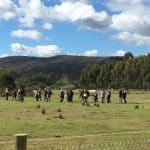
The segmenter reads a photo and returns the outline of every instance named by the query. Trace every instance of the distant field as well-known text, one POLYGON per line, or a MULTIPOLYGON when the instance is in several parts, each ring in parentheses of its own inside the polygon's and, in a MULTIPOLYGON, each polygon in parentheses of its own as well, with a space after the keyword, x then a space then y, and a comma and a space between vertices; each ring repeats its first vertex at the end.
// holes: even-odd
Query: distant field
MULTIPOLYGON (((52 96, 51 102, 43 102, 45 101, 36 102, 34 97, 25 97, 25 102, 21 103, 17 101, 7 101, 3 99, 5 98, 0 98, 0 142, 6 142, 12 140, 13 134, 22 133, 27 133, 30 140, 48 138, 57 138, 52 140, 48 140, 46 146, 44 144, 46 143, 41 140, 39 140, 38 145, 40 142, 40 149, 49 149, 47 144, 51 145, 52 147, 65 145, 69 146, 76 145, 85 145, 89 144, 94 145, 98 144, 102 142, 119 142, 121 141, 126 142, 139 139, 148 140, 150 139, 150 92, 139 91, 133 91, 127 94, 127 98, 128 104, 118 104, 118 94, 116 91, 112 92, 112 103, 108 104, 102 104, 99 102, 100 107, 95 106, 91 96, 89 99, 90 106, 82 105, 78 98, 78 94, 75 94, 73 103, 69 103, 65 100, 62 104, 59 101, 58 91, 57 93, 56 90, 52 96), (45 109, 46 114, 41 113, 42 109, 45 109), (135 105, 139 105, 139 109, 135 109, 135 105), (39 103, 40 108, 36 108, 39 103), (63 137, 68 137, 67 139, 63 139, 63 137), (118 135, 116 133, 122 133, 118 135)), ((34 144, 37 142, 33 142, 29 147, 34 150, 34 144)), ((146 142, 145 149, 150 146, 150 142, 146 142)))

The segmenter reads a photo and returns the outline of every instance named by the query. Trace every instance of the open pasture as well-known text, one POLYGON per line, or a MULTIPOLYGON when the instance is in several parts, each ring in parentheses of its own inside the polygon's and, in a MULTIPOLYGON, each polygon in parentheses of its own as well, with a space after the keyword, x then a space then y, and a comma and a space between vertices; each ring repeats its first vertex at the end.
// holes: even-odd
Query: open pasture
MULTIPOLYGON (((111 103, 109 104, 105 103, 103 104, 99 102, 98 106, 95 107, 91 96, 89 99, 89 106, 81 104, 79 97, 76 90, 73 100, 73 103, 68 103, 65 99, 64 102, 59 102, 59 96, 57 91, 55 91, 51 98, 51 102, 46 102, 42 101, 36 102, 34 97, 25 97, 24 104, 17 101, 7 101, 3 99, 5 98, 0 98, 0 142, 7 145, 4 149, 12 148, 13 144, 7 144, 7 141, 12 141, 13 138, 13 134, 22 133, 28 134, 29 143, 28 146, 29 149, 38 149, 34 146, 40 145, 39 149, 43 149, 47 149, 64 146, 64 147, 73 146, 80 146, 72 149, 82 149, 82 145, 89 145, 89 150, 91 145, 97 145, 98 150, 98 144, 102 143, 106 143, 111 144, 110 142, 122 142, 127 143, 133 141, 133 144, 136 140, 142 140, 147 141, 146 144, 141 146, 147 149, 150 145, 150 92, 132 91, 127 94, 127 104, 118 104, 118 93, 115 91, 112 92, 111 103), (45 114, 42 113, 43 108, 45 110, 45 114), (134 107, 138 105, 138 107, 134 107)), ((140 144, 140 141, 136 142, 140 144)))

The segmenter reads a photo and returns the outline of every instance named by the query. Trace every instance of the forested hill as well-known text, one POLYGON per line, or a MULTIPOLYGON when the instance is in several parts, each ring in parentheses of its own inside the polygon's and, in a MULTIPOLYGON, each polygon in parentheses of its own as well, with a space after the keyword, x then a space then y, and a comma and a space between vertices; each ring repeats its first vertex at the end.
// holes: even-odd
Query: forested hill
POLYGON ((18 77, 23 76, 28 76, 33 75, 37 73, 45 73, 43 74, 53 73, 60 77, 63 75, 61 74, 67 74, 69 78, 69 79, 74 80, 78 79, 80 75, 81 71, 86 65, 96 63, 102 63, 106 62, 110 60, 120 60, 123 58, 119 57, 91 57, 79 56, 61 55, 62 56, 58 56, 46 58, 33 57, 19 56, 12 56, 10 57, 0 58, 0 68, 2 69, 6 69, 9 71, 14 73, 16 77, 17 75, 18 77))

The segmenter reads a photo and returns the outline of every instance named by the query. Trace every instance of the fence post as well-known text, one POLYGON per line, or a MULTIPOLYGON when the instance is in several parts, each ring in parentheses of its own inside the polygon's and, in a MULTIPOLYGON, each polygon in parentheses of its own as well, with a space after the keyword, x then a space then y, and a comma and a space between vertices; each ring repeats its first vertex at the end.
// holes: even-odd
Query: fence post
POLYGON ((14 136, 16 137, 15 150, 27 150, 27 134, 15 134, 14 136))

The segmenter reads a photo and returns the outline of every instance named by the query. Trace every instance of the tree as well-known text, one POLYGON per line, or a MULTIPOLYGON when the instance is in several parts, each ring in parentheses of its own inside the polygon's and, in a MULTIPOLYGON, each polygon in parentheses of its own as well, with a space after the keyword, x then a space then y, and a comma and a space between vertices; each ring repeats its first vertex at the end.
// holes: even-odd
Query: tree
POLYGON ((123 60, 126 61, 130 58, 134 58, 133 54, 130 52, 126 52, 128 53, 125 53, 123 60))
POLYGON ((83 70, 81 75, 80 80, 81 85, 86 85, 87 87, 92 85, 93 88, 98 88, 96 87, 103 88, 114 88, 116 89, 126 87, 124 88, 137 89, 150 89, 150 55, 134 57, 133 56, 131 53, 127 53, 124 60, 118 61, 111 61, 111 60, 102 64, 89 65, 83 70), (95 83, 96 80, 96 85, 95 83))
POLYGON ((13 89, 15 86, 15 78, 9 74, 10 73, 5 70, 0 70, 0 89, 2 93, 3 91, 6 87, 7 87, 11 89, 13 89))

